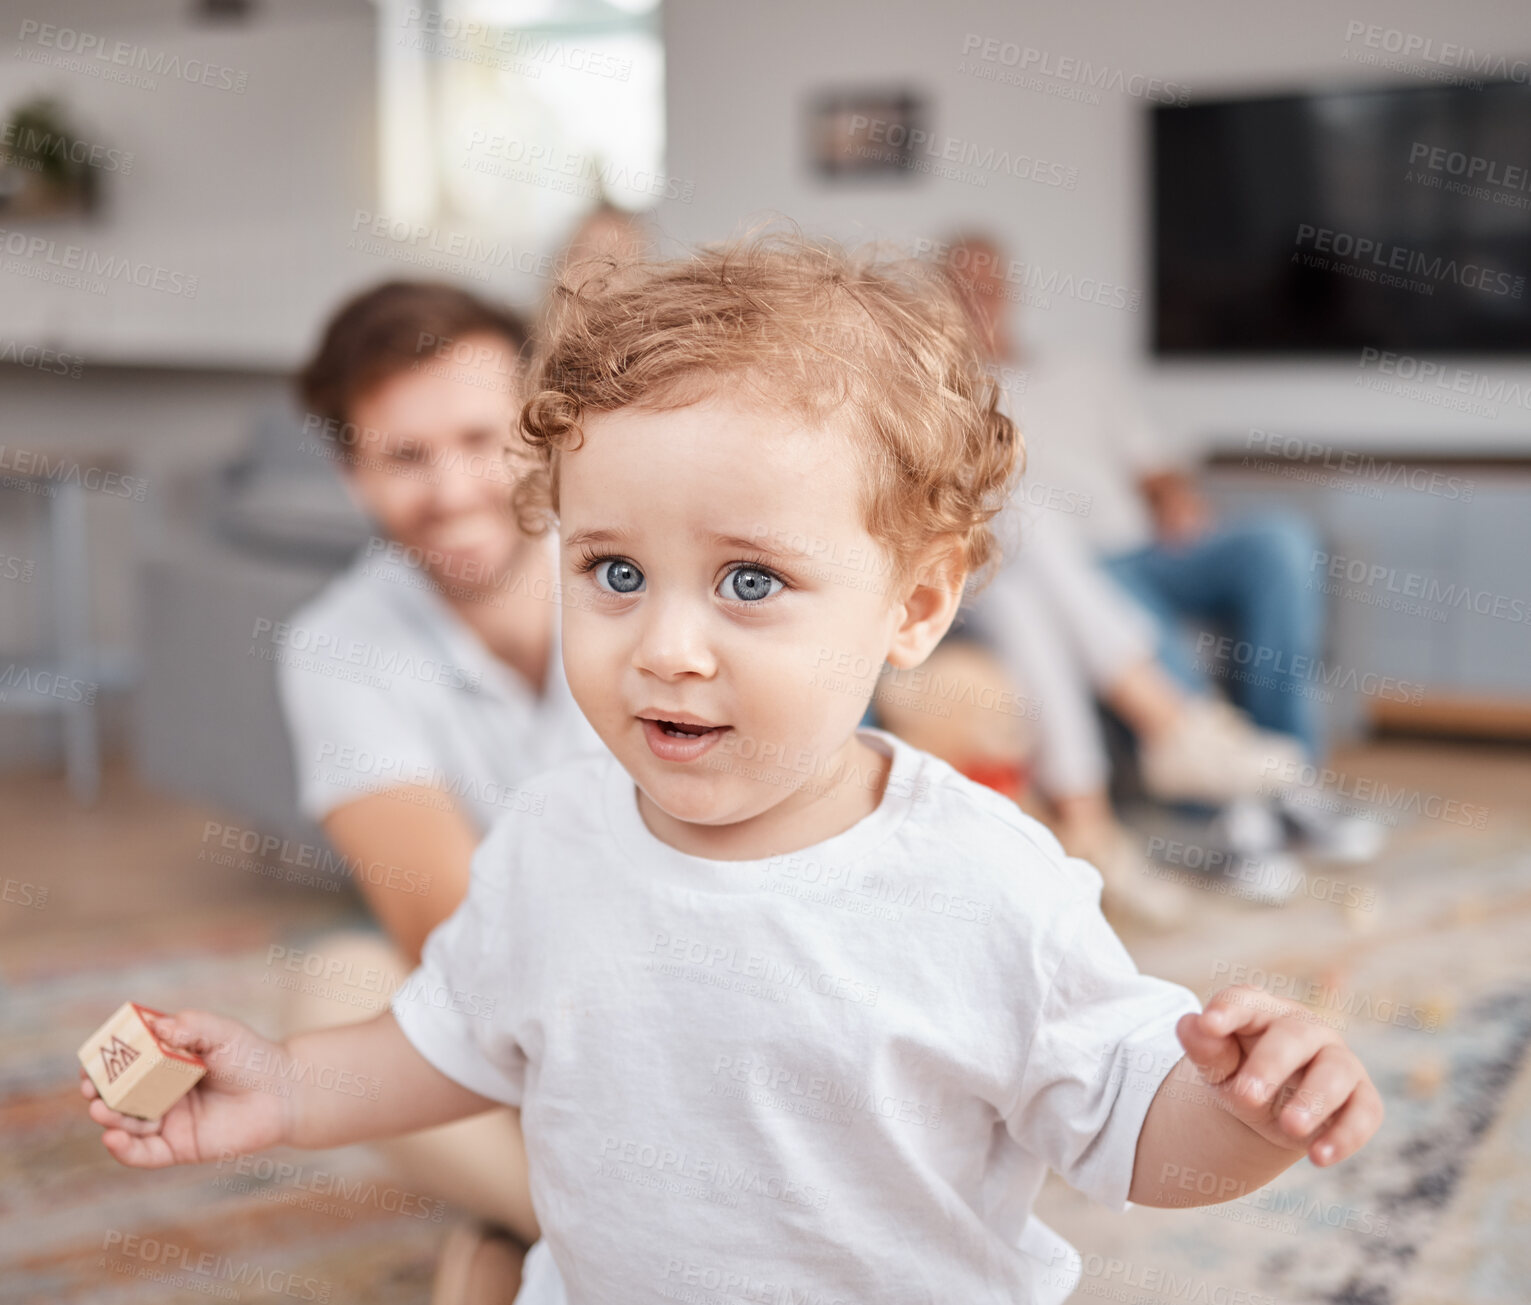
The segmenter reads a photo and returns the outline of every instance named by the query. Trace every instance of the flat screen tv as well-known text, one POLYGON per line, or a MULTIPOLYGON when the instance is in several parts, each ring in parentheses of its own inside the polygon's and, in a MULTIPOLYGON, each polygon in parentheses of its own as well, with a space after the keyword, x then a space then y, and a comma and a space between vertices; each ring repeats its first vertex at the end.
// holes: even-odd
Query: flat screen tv
POLYGON ((1531 86, 1506 81, 1482 86, 1399 88, 1214 101, 1153 108, 1151 133, 1154 350, 1162 355, 1350 354, 1369 348, 1408 353, 1531 353, 1531 86))

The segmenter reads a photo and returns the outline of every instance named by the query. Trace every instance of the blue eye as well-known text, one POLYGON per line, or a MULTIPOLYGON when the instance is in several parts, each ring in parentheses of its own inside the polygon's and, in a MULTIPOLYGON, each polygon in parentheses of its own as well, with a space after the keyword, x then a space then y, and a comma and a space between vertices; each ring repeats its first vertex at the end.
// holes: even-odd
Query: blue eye
POLYGON ((641 589, 644 581, 643 573, 631 562, 618 558, 601 560, 594 568, 598 583, 601 583, 603 571, 610 584, 602 584, 608 591, 621 595, 631 594, 641 589))
POLYGON ((729 572, 721 583, 720 588, 728 588, 731 592, 723 593, 723 597, 754 604, 780 590, 773 590, 771 585, 786 586, 782 580, 758 565, 742 564, 729 572))

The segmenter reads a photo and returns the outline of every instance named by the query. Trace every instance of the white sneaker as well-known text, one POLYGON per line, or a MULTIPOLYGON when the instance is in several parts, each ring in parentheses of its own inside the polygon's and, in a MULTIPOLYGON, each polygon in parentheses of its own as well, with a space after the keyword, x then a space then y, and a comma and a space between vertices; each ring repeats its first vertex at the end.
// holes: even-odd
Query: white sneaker
POLYGON ((1258 795, 1272 773, 1302 764, 1304 756, 1295 738, 1257 729, 1237 710, 1218 698, 1193 697, 1175 728, 1140 746, 1139 759, 1143 782, 1150 795, 1163 802, 1201 802, 1221 806, 1239 799, 1258 795))
POLYGON ((1362 863, 1375 859, 1387 842, 1387 834, 1381 824, 1359 812, 1340 807, 1337 800, 1326 798, 1319 788, 1305 791, 1285 787, 1277 795, 1276 802, 1280 817, 1295 833, 1306 850, 1316 857, 1339 862, 1362 863))
POLYGON ((1288 840, 1287 827, 1271 802, 1260 798, 1247 797, 1235 799, 1221 810, 1209 825, 1206 837, 1209 842, 1243 857, 1256 859, 1282 851, 1288 840))

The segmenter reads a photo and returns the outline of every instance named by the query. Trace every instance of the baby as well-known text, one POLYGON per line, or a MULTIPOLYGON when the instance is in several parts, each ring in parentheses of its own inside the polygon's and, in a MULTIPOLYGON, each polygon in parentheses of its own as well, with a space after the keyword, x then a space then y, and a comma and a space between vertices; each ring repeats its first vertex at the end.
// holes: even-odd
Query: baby
POLYGON ((1305 1155, 1322 1166, 1352 1155, 1380 1125, 1381 1100, 1353 1052, 1299 1007, 1246 988, 1219 992, 1204 1009, 1186 988, 1139 974, 1099 911, 1100 876, 1010 802, 887 732, 858 726, 882 669, 919 667, 998 558, 990 523, 1014 488, 1022 452, 957 301, 920 264, 876 261, 790 236, 768 234, 671 262, 614 264, 559 293, 520 422, 530 464, 516 506, 531 529, 558 522, 566 679, 609 752, 543 771, 477 850, 467 899, 428 939, 420 966, 376 1019, 270 1043, 239 1022, 191 1009, 159 1022, 160 1036, 203 1053, 211 1072, 160 1121, 137 1121, 90 1101, 108 1149, 121 1163, 149 1168, 283 1145, 323 1149, 427 1127, 506 1103, 521 1108, 541 1239, 527 1259, 522 1303, 705 1300, 773 1302, 1060 1301, 1077 1281, 1077 1256, 1029 1211, 1048 1168, 1106 1206, 1184 1204, 1179 1175, 1196 1170, 1205 1202, 1251 1191, 1305 1155), (357 1080, 379 1085, 364 1097, 335 1085, 357 1080))

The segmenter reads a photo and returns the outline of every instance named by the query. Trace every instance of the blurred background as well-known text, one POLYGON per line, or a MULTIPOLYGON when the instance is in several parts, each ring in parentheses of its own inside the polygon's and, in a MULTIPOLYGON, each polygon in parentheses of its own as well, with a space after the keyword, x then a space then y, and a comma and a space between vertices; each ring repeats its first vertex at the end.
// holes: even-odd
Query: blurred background
MULTIPOLYGON (((1323 747, 1285 773, 1288 825, 1320 809, 1349 824, 1293 861, 1235 827, 1227 804, 1152 800, 1109 717, 1113 804, 1147 873, 1195 898, 1171 925, 1121 922, 1137 963, 1206 994, 1233 981, 1269 987, 1347 1029, 1389 1099, 1389 1123, 1366 1155, 1330 1174, 1296 1169, 1273 1188, 1206 1211, 1105 1213, 1053 1184, 1037 1210, 1085 1252, 1081 1297, 1363 1302, 1525 1301, 1531 1270, 1513 1232, 1531 1213, 1531 973, 1526 946, 1531 873, 1531 21, 1513 0, 1331 4, 890 2, 720 4, 689 0, 0 0, 0 1028, 0 1301, 265 1299, 282 1273, 334 1301, 425 1301, 449 1213, 402 1212, 366 1151, 302 1158, 309 1170, 127 1172, 110 1161, 77 1097, 74 1047, 122 1001, 205 1006, 272 1024, 283 953, 366 914, 354 881, 324 871, 326 834, 301 808, 267 632, 379 540, 292 395, 292 378, 344 297, 388 279, 444 279, 533 317, 579 224, 603 204, 668 248, 725 237, 774 214, 842 240, 885 239, 937 262, 974 235, 995 249, 990 304, 1016 344, 993 360, 1015 410, 1024 415, 1034 358, 1089 358, 1223 523, 1279 514, 1312 530, 1289 571, 1323 614, 1316 663, 1294 668, 1257 639, 1183 630, 1222 687, 1276 665, 1318 715, 1323 747), (244 1278, 153 1277, 167 1260, 121 1249, 130 1234, 228 1257, 244 1278), (316 1164, 356 1178, 344 1196, 312 1182, 316 1164)), ((1091 537, 1107 512, 1049 451, 1040 425, 1027 511, 1091 537)), ((1043 716, 1047 692, 1015 683, 1043 716)))

